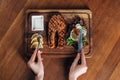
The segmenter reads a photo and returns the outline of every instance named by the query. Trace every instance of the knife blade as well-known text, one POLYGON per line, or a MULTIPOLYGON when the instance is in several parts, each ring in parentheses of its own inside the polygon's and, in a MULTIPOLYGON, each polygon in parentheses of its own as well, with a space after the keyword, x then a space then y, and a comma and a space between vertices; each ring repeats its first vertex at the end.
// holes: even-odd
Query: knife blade
POLYGON ((80 30, 80 32, 78 36, 78 53, 82 53, 81 52, 83 46, 82 41, 82 30, 80 30))
POLYGON ((39 51, 40 47, 40 32, 38 32, 38 39, 37 37, 38 41, 38 48, 37 48, 39 51))
MULTIPOLYGON (((81 51, 83 46, 82 41, 82 30, 80 28, 80 32, 78 36, 78 53, 81 55, 81 51)), ((80 55, 80 60, 79 58, 78 64, 81 64, 81 57, 80 55)))

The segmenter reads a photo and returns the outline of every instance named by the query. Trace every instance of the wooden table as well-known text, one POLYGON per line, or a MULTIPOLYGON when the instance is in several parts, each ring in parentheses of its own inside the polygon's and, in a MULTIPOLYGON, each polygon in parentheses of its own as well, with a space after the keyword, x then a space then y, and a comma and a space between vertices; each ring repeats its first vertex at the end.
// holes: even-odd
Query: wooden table
MULTIPOLYGON (((27 66, 25 61, 21 54, 24 52, 23 49, 23 37, 24 33, 25 17, 25 11, 28 9, 73 9, 88 8, 92 11, 93 15, 93 49, 94 47, 93 54, 94 54, 92 58, 88 59, 87 60, 88 69, 87 73, 81 76, 80 76, 78 80, 119 80, 120 70, 120 48, 119 50, 120 44, 120 15, 120 0, 115 1, 109 0, 101 1, 103 0, 92 1, 94 0, 88 1, 90 0, 64 0, 66 1, 56 0, 51 1, 49 0, 19 0, 21 1, 16 0, 10 1, 12 0, 1 0, 0 3, 0 80, 34 80, 34 75, 31 71, 27 66)), ((60 59, 50 58, 45 58, 43 62, 44 62, 45 72, 45 76, 44 80, 67 80, 69 71, 69 68, 73 60, 73 58, 64 58, 60 59)))

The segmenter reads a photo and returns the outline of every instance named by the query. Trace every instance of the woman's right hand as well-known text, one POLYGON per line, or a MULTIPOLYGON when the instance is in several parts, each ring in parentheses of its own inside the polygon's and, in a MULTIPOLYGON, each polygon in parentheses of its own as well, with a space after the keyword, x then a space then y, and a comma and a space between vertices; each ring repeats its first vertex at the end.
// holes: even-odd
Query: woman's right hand
POLYGON ((85 58, 84 50, 82 49, 81 53, 78 53, 76 57, 74 60, 70 68, 70 72, 69 72, 69 80, 77 80, 77 78, 83 74, 86 73, 87 70, 86 59, 85 58), (81 64, 78 64, 78 61, 81 60, 81 64), (80 59, 80 56, 81 56, 81 59, 80 59), (81 54, 81 55, 80 55, 81 54))

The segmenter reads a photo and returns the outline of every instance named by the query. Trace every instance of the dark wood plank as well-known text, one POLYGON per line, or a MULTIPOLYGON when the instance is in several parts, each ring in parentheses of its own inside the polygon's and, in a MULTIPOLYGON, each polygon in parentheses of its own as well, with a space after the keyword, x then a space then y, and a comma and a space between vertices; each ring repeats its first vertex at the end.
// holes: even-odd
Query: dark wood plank
POLYGON ((26 2, 26 0, 19 1, 15 0, 10 1, 12 0, 1 0, 0 3, 0 41, 10 27, 14 21, 20 11, 23 7, 26 2))

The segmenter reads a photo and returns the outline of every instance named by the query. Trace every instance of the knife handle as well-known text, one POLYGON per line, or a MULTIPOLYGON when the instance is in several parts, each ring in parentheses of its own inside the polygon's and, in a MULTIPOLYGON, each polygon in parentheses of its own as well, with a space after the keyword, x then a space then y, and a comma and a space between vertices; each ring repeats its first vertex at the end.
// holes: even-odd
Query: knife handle
POLYGON ((78 62, 78 64, 81 64, 81 53, 78 54, 80 54, 80 58, 78 62))

